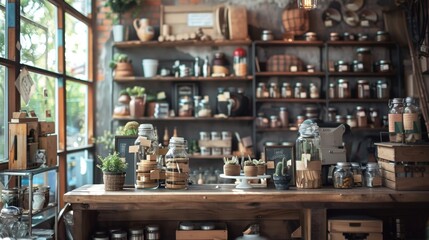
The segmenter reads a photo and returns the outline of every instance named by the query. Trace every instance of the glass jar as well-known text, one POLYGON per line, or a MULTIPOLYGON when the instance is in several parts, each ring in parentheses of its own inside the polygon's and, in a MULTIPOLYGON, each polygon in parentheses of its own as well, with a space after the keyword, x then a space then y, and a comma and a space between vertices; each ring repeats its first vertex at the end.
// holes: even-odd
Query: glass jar
POLYGON ((376 41, 379 42, 386 42, 390 40, 390 36, 388 32, 382 31, 377 31, 376 36, 376 41))
POLYGON ((146 232, 146 236, 145 239, 148 240, 158 240, 160 239, 159 226, 157 225, 149 225, 145 227, 146 232))
POLYGON ((372 163, 367 163, 366 168, 366 170, 364 174, 365 184, 366 187, 380 187, 382 184, 382 182, 380 170, 378 164, 374 162, 370 162, 372 163))
POLYGON ((384 80, 379 80, 377 81, 376 90, 376 97, 379 99, 388 99, 389 97, 389 90, 387 82, 384 80))
POLYGON ((319 118, 319 114, 318 107, 309 106, 305 108, 305 115, 306 119, 317 119, 319 118))
POLYGON ((327 120, 329 122, 335 122, 336 118, 337 111, 336 108, 330 107, 329 109, 328 107, 328 111, 327 120))
POLYGON ((346 123, 351 127, 349 128, 353 128, 357 127, 357 121, 355 116, 351 115, 346 115, 346 123))
POLYGON ((286 128, 289 126, 288 112, 286 108, 287 107, 280 107, 279 114, 280 124, 281 122, 281 127, 286 128))
POLYGON ((136 188, 147 189, 153 189, 158 187, 158 183, 159 179, 150 179, 150 172, 154 170, 158 170, 162 168, 161 162, 157 162, 158 158, 158 137, 155 129, 154 129, 152 124, 141 124, 138 128, 138 136, 134 144, 139 146, 139 150, 135 155, 135 162, 138 166, 137 173, 136 188), (149 155, 154 157, 147 158, 149 155))
POLYGON ((140 124, 138 128, 138 136, 134 143, 134 145, 139 145, 138 159, 136 160, 146 160, 146 156, 149 155, 157 155, 158 153, 158 137, 155 129, 154 129, 152 124, 140 124), (142 139, 149 140, 149 142, 143 141, 142 140, 142 139))
POLYGON ((302 83, 298 82, 295 84, 294 93, 294 98, 306 98, 306 94, 303 94, 304 91, 305 93, 305 89, 302 85, 302 83))
POLYGON ((338 33, 336 32, 331 32, 330 35, 330 41, 336 41, 340 40, 340 37, 338 33))
POLYGON ((264 82, 260 82, 259 81, 258 86, 256 90, 256 98, 267 98, 269 97, 269 93, 268 88, 267 88, 265 83, 264 82))
POLYGON ((371 127, 376 128, 380 128, 382 125, 382 120, 380 115, 377 109, 373 107, 371 107, 369 108, 369 112, 371 127))
POLYGON ((257 128, 268 128, 269 126, 269 119, 264 116, 264 113, 260 112, 259 114, 258 112, 258 115, 256 119, 256 123, 255 123, 257 128))
POLYGON ((389 130, 389 141, 391 142, 395 142, 399 143, 403 142, 403 114, 404 108, 403 99, 401 98, 394 98, 393 100, 389 100, 388 122, 389 130))
POLYGON ((308 41, 317 41, 317 34, 314 32, 308 32, 306 33, 305 34, 305 40, 308 41))
POLYGON ((273 34, 271 30, 263 30, 261 37, 261 40, 265 41, 269 41, 274 40, 274 38, 273 34))
POLYGON ((166 173, 166 189, 188 189, 189 165, 189 157, 186 150, 187 144, 184 138, 180 137, 171 137, 169 144, 169 149, 165 156, 166 168, 167 166, 166 173))
POLYGON ((127 232, 123 231, 115 231, 111 233, 111 240, 127 240, 127 232))
POLYGON ((273 115, 271 116, 270 117, 270 128, 277 128, 281 126, 281 122, 279 121, 278 116, 274 115, 273 115))
POLYGON ((358 106, 356 107, 356 111, 357 127, 359 127, 363 128, 367 127, 368 123, 366 111, 365 111, 364 107, 360 106, 358 106))
POLYGON ((318 99, 320 95, 319 94, 319 89, 316 85, 315 83, 311 83, 309 84, 309 88, 310 98, 313 99, 318 99))
POLYGON ((371 52, 369 48, 359 48, 356 50, 357 54, 357 60, 363 63, 363 71, 367 72, 371 72, 372 64, 372 56, 371 52))
POLYGON ((328 94, 329 98, 331 99, 335 99, 336 97, 336 88, 335 83, 329 83, 328 94))
POLYGON ((362 61, 357 60, 353 60, 352 64, 353 72, 363 72, 365 71, 364 66, 362 61))
POLYGON ((292 88, 289 82, 285 82, 282 84, 281 93, 281 97, 284 98, 293 98, 292 88))
POLYGON ((305 116, 301 115, 297 115, 296 118, 296 123, 297 127, 301 127, 299 126, 304 122, 305 118, 305 116))
POLYGON ((388 72, 392 70, 392 66, 390 62, 386 60, 380 60, 376 62, 374 66, 375 72, 388 72))
POLYGON ((353 188, 354 184, 353 174, 351 170, 351 164, 348 162, 337 162, 334 173, 333 184, 334 182, 334 188, 347 189, 353 188))
POLYGON ((339 60, 335 63, 334 68, 335 66, 335 71, 338 72, 349 72, 350 70, 349 64, 346 62, 342 60, 339 60))
POLYGON ((269 97, 272 98, 280 98, 280 92, 278 88, 278 84, 274 82, 272 82, 270 83, 269 92, 269 97))
POLYGON ((350 98, 351 97, 351 93, 349 83, 349 81, 345 79, 339 79, 337 85, 337 97, 342 99, 346 98, 350 98))
POLYGON ((28 229, 29 231, 28 223, 22 220, 21 215, 22 217, 22 209, 18 207, 14 206, 9 206, 1 208, 0 221, 0 233, 1 239, 20 239, 28 236, 28 229))
POLYGON ((408 143, 413 143, 421 140, 422 138, 421 121, 420 119, 421 115, 421 111, 416 102, 416 99, 411 97, 407 97, 405 100, 406 106, 405 104, 403 116, 403 121, 405 137, 405 142, 408 143))
POLYGON ((339 123, 343 123, 341 124, 347 123, 346 118, 345 116, 341 115, 336 115, 336 122, 339 123))
POLYGON ((354 186, 355 187, 362 187, 362 182, 363 178, 362 173, 362 169, 359 163, 357 162, 351 162, 351 169, 353 174, 354 186))
POLYGON ((197 116, 197 117, 201 118, 210 117, 212 116, 211 109, 209 102, 207 99, 202 99, 199 103, 198 111, 197 116))
POLYGON ((346 32, 344 32, 343 35, 343 40, 346 41, 355 41, 356 39, 356 35, 352 33, 346 32))
POLYGON ((247 63, 246 50, 240 47, 238 48, 236 48, 233 53, 233 64, 234 72, 236 76, 246 76, 247 74, 247 63))
POLYGON ((187 95, 179 100, 179 105, 178 116, 181 117, 189 117, 193 116, 193 104, 191 100, 187 95))
POLYGON ((357 83, 357 97, 361 99, 370 98, 370 88, 369 81, 367 80, 358 80, 357 83))

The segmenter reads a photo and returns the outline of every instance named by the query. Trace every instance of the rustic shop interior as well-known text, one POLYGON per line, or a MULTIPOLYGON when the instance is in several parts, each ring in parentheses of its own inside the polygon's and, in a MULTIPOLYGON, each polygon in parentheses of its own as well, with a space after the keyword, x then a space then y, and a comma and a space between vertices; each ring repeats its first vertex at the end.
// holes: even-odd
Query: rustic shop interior
POLYGON ((0 0, 0 112, 1 117, 0 140, 0 238, 27 239, 330 239, 429 239, 429 145, 428 141, 429 103, 429 6, 428 1, 358 0, 103 0, 0 0))

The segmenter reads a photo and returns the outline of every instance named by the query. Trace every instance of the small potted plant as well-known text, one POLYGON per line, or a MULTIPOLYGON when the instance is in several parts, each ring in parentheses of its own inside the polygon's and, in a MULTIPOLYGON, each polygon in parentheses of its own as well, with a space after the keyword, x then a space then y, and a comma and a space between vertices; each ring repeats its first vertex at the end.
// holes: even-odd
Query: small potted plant
POLYGON ((131 99, 129 104, 130 106, 130 115, 133 117, 142 117, 144 116, 146 101, 145 87, 135 86, 132 88, 128 88, 128 92, 130 93, 131 99))
POLYGON ((105 7, 109 7, 112 11, 112 13, 108 13, 107 16, 108 18, 112 19, 113 28, 112 29, 114 42, 119 42, 128 40, 127 39, 127 30, 126 26, 122 24, 122 14, 126 12, 135 6, 139 4, 139 0, 107 0, 104 5, 105 7))
POLYGON ((249 160, 244 161, 243 166, 244 175, 252 177, 257 176, 257 168, 253 160, 249 159, 249 160))
POLYGON ((291 176, 288 172, 288 169, 285 158, 283 158, 282 161, 279 161, 276 166, 275 172, 273 175, 273 179, 275 186, 277 190, 285 190, 289 189, 289 185, 291 180, 291 176))
POLYGON ((115 53, 112 60, 110 62, 108 66, 114 70, 113 75, 116 78, 133 76, 133 71, 132 62, 130 58, 129 58, 127 54, 117 53, 115 53))
POLYGON ((106 191, 117 191, 122 190, 124 185, 125 179, 125 172, 127 167, 127 163, 120 158, 118 153, 109 154, 109 155, 105 157, 97 156, 101 163, 96 166, 103 171, 103 179, 106 191))
POLYGON ((253 161, 257 168, 257 175, 264 175, 266 171, 266 162, 264 160, 260 159, 259 160, 257 159, 253 159, 253 161))
POLYGON ((238 157, 234 156, 232 156, 231 159, 224 157, 224 167, 223 165, 224 174, 227 176, 239 176, 241 171, 241 167, 238 160, 238 157))

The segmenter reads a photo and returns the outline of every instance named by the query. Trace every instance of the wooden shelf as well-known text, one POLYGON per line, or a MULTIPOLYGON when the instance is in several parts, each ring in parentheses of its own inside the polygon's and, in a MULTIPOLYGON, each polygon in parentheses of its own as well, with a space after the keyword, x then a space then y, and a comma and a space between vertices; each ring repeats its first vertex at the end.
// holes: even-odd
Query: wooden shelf
POLYGON ((386 103, 387 105, 388 99, 381 99, 367 98, 363 99, 353 98, 350 98, 346 99, 329 99, 328 101, 331 103, 386 103))
POLYGON ((189 155, 190 160, 206 160, 204 159, 211 160, 223 160, 224 157, 231 157, 231 155, 208 155, 204 156, 200 155, 189 155))
POLYGON ((189 40, 169 42, 164 42, 152 41, 144 42, 137 40, 132 41, 116 42, 112 45, 117 48, 125 48, 148 47, 170 47, 193 46, 232 46, 247 45, 251 45, 252 42, 249 40, 217 40, 209 41, 189 40))
POLYGON ((129 76, 131 77, 127 77, 115 78, 114 81, 120 83, 126 83, 140 81, 138 82, 151 81, 163 81, 168 82, 189 81, 201 82, 218 81, 252 81, 252 76, 238 77, 239 76, 217 77, 172 77, 174 76, 164 77, 158 76, 147 78, 148 77, 136 76, 129 76))
POLYGON ((254 100, 258 103, 323 103, 327 101, 324 99, 308 99, 290 98, 261 98, 254 100))
POLYGON ((287 76, 289 77, 294 76, 298 76, 317 77, 324 77, 326 73, 322 72, 257 72, 256 71, 255 76, 260 77, 280 76, 287 76))
POLYGON ((113 116, 112 118, 116 120, 130 121, 134 120, 135 121, 180 121, 184 122, 187 121, 253 121, 255 117, 249 116, 237 117, 221 118, 217 118, 213 117, 205 118, 185 117, 179 117, 163 118, 145 117, 141 117, 137 118, 129 116, 113 116))
POLYGON ((362 46, 382 46, 391 47, 397 45, 393 42, 387 42, 369 41, 328 41, 325 43, 329 46, 357 46, 355 47, 362 46))
POLYGON ((320 47, 324 46, 323 41, 310 41, 300 40, 288 41, 280 40, 264 41, 260 40, 258 41, 254 41, 255 46, 307 46, 320 47))
POLYGON ((256 131, 259 132, 296 132, 298 131, 296 127, 295 128, 294 130, 293 130, 289 128, 256 128, 256 131))
POLYGON ((332 76, 340 76, 338 77, 350 76, 361 77, 359 76, 372 77, 390 77, 395 75, 395 72, 391 71, 389 72, 329 72, 329 75, 332 76))

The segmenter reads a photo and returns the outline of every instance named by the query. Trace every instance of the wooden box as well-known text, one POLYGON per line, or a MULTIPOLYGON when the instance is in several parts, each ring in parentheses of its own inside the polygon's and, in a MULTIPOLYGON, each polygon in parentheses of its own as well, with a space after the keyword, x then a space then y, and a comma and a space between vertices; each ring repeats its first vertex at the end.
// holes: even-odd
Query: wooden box
POLYGON ((53 122, 46 122, 40 121, 39 124, 39 134, 40 136, 44 136, 48 134, 52 134, 55 133, 55 123, 53 122))
POLYGON ((351 218, 328 219, 328 239, 333 240, 361 239, 370 240, 383 240, 382 230, 383 232, 383 224, 381 220, 374 219, 370 219, 359 217, 355 217, 351 218))
POLYGON ((48 136, 43 136, 39 137, 39 149, 45 149, 46 153, 46 165, 49 166, 56 166, 57 164, 57 135, 50 135, 48 136))
POLYGON ((429 190, 429 145, 416 145, 393 143, 376 143, 377 147, 377 155, 382 177, 383 185, 389 188, 397 190, 429 190))
POLYGON ((38 147, 38 126, 37 122, 30 122, 26 123, 9 123, 9 170, 22 170, 34 168, 38 166, 37 162, 35 160, 36 155, 38 147))
MULTIPOLYGON (((214 240, 212 239, 221 240, 227 240, 228 236, 227 227, 225 223, 215 223, 215 229, 213 230, 203 230, 199 229, 191 230, 179 230, 179 227, 176 231, 176 240, 214 240)), ((196 223, 195 226, 198 227, 199 223, 196 223)))

